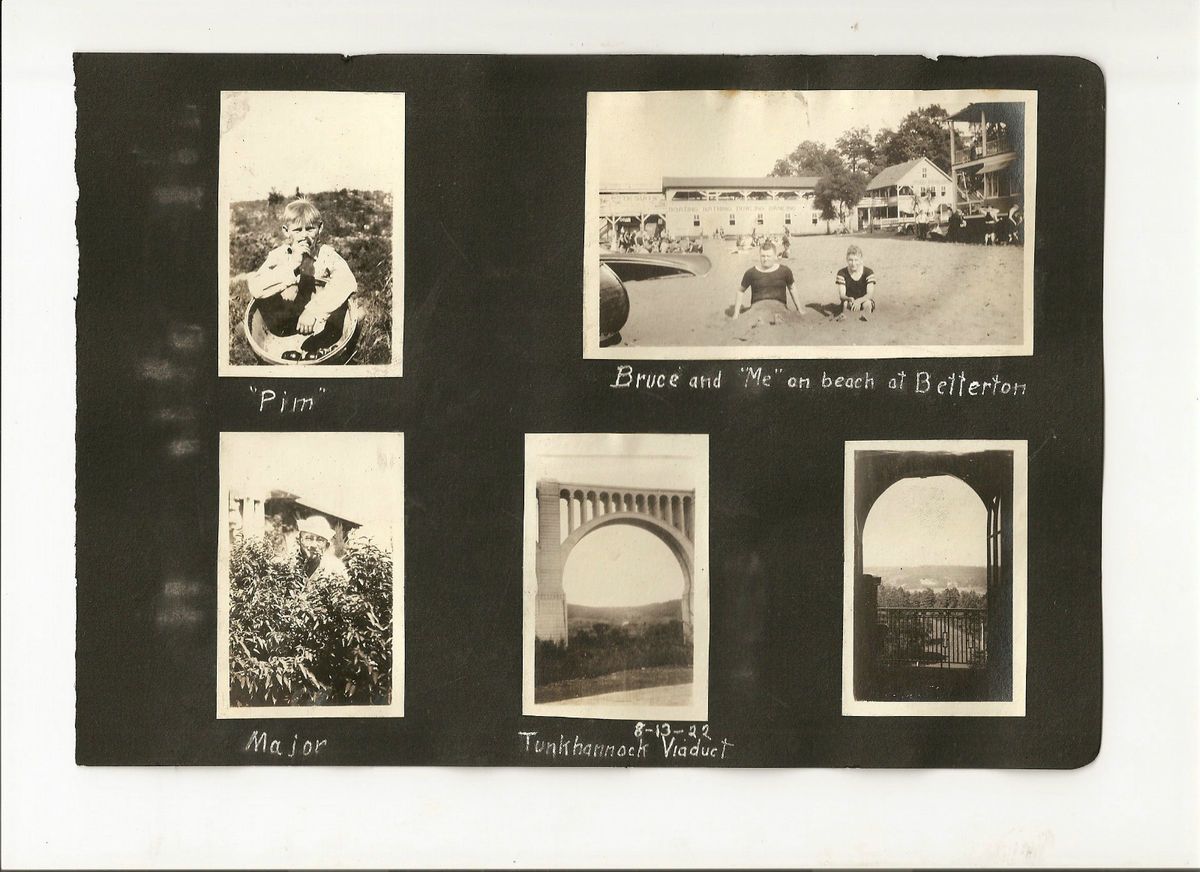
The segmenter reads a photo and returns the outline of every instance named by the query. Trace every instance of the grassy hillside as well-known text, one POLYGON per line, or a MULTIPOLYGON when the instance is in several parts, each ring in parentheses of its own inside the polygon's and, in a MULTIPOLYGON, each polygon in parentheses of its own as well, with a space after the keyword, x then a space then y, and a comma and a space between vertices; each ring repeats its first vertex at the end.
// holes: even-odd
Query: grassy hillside
MULTIPOLYGON (((535 656, 535 687, 541 688, 551 684, 578 682, 602 676, 663 667, 691 667, 693 658, 692 643, 686 638, 681 620, 677 616, 671 620, 622 625, 599 621, 590 622, 585 627, 571 627, 569 644, 565 646, 544 640, 537 641, 535 656)), ((580 694, 583 687, 592 685, 585 683, 574 685, 580 694)))
MULTIPOLYGON (((389 364, 392 360, 392 305, 393 283, 392 245, 392 195, 388 192, 343 190, 304 195, 321 210, 324 224, 321 241, 332 246, 347 262, 358 283, 356 298, 363 312, 363 323, 359 350, 352 362, 358 364, 389 364)), ((230 276, 229 319, 231 336, 230 363, 252 366, 258 362, 246 341, 240 325, 250 299, 244 275, 258 269, 270 251, 281 243, 282 210, 289 198, 272 195, 271 199, 231 203, 230 228, 230 276)))

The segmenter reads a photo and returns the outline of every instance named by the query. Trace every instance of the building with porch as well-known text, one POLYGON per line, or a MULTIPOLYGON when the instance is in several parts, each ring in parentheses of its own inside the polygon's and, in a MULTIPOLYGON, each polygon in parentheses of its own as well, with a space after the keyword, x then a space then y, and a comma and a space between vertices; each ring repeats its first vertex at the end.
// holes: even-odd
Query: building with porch
POLYGON ((822 219, 814 201, 817 177, 664 177, 659 188, 651 189, 646 186, 602 185, 599 193, 600 237, 602 244, 607 244, 623 231, 642 232, 651 237, 666 234, 674 238, 729 236, 767 236, 823 234, 829 231, 829 222, 822 219))
POLYGON ((653 237, 661 236, 665 225, 666 203, 661 187, 619 184, 603 184, 599 193, 600 237, 601 244, 609 248, 615 248, 615 242, 622 233, 643 233, 653 237))
POLYGON ((990 207, 1004 214, 1014 206, 1024 211, 1025 139, 1025 104, 1020 102, 972 103, 949 118, 950 126, 951 169, 955 184, 955 206, 966 215, 977 215, 990 207))
POLYGON ((952 178, 925 156, 884 168, 869 182, 863 198, 856 206, 859 227, 877 229, 902 223, 919 221, 922 215, 930 224, 937 224, 942 217, 947 216, 955 204, 952 178))
POLYGON ((662 181, 667 213, 667 230, 673 236, 801 235, 827 232, 827 228, 814 204, 816 177, 665 177, 662 181))
POLYGON ((339 558, 344 554, 347 539, 351 532, 362 526, 359 522, 346 517, 346 511, 336 506, 330 498, 306 498, 286 490, 273 488, 260 491, 230 492, 228 505, 230 537, 239 535, 249 538, 263 538, 274 542, 281 553, 291 553, 296 547, 299 519, 321 514, 329 521, 334 533, 332 544, 334 552, 339 558))

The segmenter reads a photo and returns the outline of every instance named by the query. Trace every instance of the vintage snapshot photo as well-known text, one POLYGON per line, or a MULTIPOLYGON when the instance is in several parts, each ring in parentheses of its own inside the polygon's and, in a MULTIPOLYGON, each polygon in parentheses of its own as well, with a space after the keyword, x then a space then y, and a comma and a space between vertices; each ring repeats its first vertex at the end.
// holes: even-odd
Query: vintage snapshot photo
POLYGON ((1019 716, 1025 715, 1026 611, 1027 442, 1021 441, 962 440, 854 442, 845 444, 845 554, 842 711, 844 715, 1019 716))
POLYGON ((525 492, 523 714, 612 719, 708 719, 708 437, 704 435, 596 434, 527 434, 526 441, 525 492))
POLYGON ((404 94, 300 91, 228 91, 221 94, 219 193, 219 375, 269 375, 286 377, 401 376, 403 323, 404 94))
POLYGON ((1032 355, 1033 279, 1037 93, 1033 91, 965 90, 592 92, 588 94, 584 284, 584 357, 626 359, 857 358, 1032 355))
POLYGON ((217 712, 219 718, 401 716, 403 712, 403 502, 404 490, 403 433, 273 433, 225 432, 220 443, 220 511, 223 524, 218 557, 217 712))

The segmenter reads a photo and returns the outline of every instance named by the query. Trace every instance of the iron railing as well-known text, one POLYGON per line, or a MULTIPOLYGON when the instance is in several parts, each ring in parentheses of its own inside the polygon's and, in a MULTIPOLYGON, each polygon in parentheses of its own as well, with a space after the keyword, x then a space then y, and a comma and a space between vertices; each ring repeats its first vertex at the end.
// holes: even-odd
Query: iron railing
POLYGON ((877 610, 879 641, 878 650, 881 663, 886 665, 937 666, 949 668, 980 668, 987 664, 986 609, 972 608, 938 608, 884 607, 877 610))

